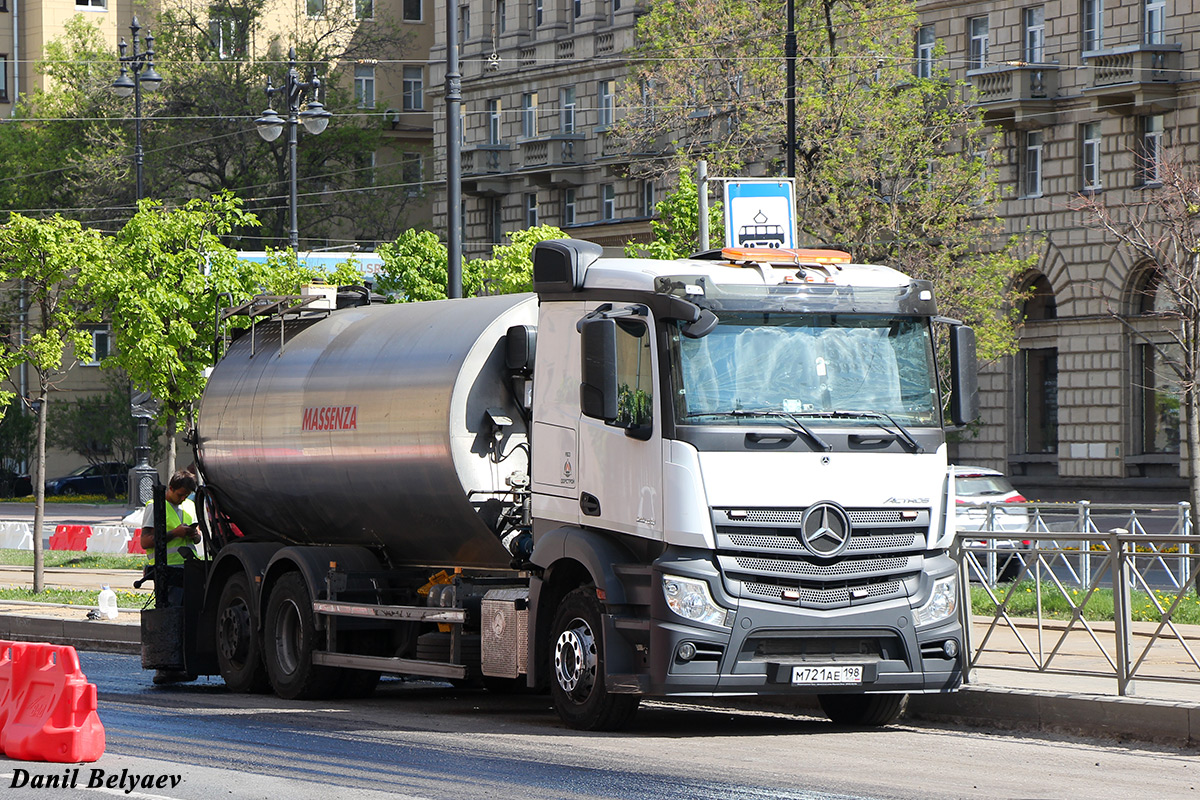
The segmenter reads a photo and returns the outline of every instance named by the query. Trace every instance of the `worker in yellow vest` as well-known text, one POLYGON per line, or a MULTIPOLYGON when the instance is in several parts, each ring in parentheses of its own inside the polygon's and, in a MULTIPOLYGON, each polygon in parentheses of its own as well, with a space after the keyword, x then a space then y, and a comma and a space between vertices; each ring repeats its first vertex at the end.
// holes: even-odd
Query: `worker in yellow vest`
MULTIPOLYGON (((196 490, 196 478, 189 470, 179 470, 172 476, 165 491, 166 509, 166 586, 156 586, 156 592, 165 592, 167 606, 181 606, 183 601, 183 565, 187 559, 196 557, 196 545, 201 540, 194 503, 189 497, 196 490)), ((151 500, 144 509, 140 542, 147 555, 149 568, 155 565, 154 507, 151 500)), ((190 681, 195 679, 195 675, 173 670, 158 670, 153 679, 155 685, 190 681)))

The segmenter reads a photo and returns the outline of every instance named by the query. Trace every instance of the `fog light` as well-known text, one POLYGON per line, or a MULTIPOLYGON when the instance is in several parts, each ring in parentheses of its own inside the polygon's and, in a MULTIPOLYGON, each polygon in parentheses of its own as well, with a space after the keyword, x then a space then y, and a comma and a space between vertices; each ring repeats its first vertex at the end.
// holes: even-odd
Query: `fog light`
POLYGON ((677 653, 679 660, 685 662, 689 662, 696 657, 696 647, 691 642, 685 642, 679 646, 677 653))
POLYGON ((958 653, 958 645, 956 640, 950 639, 952 640, 946 640, 943 645, 943 650, 947 658, 955 658, 958 653))

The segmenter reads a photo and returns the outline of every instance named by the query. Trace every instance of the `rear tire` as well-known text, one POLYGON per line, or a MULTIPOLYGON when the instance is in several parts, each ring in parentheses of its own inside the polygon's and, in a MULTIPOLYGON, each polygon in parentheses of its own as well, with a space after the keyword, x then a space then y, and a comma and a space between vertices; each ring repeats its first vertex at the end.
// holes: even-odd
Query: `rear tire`
POLYGON ((246 576, 240 572, 231 576, 222 588, 217 611, 216 634, 216 650, 221 676, 230 690, 236 693, 261 693, 270 689, 270 683, 262 659, 262 639, 254 620, 252 596, 246 576))
POLYGON ((890 724, 900 717, 907 707, 908 694, 823 694, 818 696, 819 706, 834 724, 858 727, 880 727, 890 724))
POLYGON ((340 672, 332 667, 319 666, 313 663, 312 654, 318 647, 312 602, 305 580, 299 573, 289 572, 279 579, 271 592, 266 615, 263 658, 275 693, 285 699, 316 699, 331 696, 340 672))
POLYGON ((550 631, 549 651, 550 655, 551 692, 558 715, 570 727, 582 730, 617 730, 627 726, 636 712, 640 697, 635 695, 609 693, 605 686, 605 657, 602 639, 602 608, 593 587, 582 587, 569 593, 561 602, 550 631))

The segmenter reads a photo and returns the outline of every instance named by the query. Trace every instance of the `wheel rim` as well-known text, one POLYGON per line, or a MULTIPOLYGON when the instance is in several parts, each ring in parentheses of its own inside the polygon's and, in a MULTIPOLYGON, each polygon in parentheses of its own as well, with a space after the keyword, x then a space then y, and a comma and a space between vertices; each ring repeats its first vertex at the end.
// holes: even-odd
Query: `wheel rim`
POLYGON ((283 672, 288 675, 293 674, 297 669, 300 662, 301 636, 301 621, 299 609, 293 600, 287 599, 281 605, 277 618, 275 638, 277 661, 283 672))
POLYGON ((250 645, 250 613, 244 602, 238 601, 227 607, 221 615, 219 622, 219 645, 221 654, 227 663, 241 666, 246 662, 250 645))
POLYGON ((594 685, 598 664, 597 649, 593 632, 587 622, 579 618, 574 618, 566 627, 557 639, 554 650, 554 662, 556 678, 561 689, 569 695, 581 698, 587 697, 594 685))

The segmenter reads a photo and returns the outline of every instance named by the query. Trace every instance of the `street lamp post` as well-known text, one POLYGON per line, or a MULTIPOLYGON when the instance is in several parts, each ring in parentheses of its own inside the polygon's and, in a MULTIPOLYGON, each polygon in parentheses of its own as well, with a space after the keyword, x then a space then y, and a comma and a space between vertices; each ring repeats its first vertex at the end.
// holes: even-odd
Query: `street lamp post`
POLYGON ((297 123, 301 121, 308 132, 316 136, 324 131, 332 114, 324 108, 316 97, 321 84, 314 70, 309 81, 302 81, 296 66, 296 52, 293 46, 289 53, 289 67, 282 85, 276 88, 268 75, 266 90, 269 102, 267 110, 255 121, 259 135, 270 143, 279 137, 285 123, 289 130, 289 194, 290 222, 289 243, 293 250, 298 250, 297 169, 297 123), (288 117, 286 121, 273 110, 271 101, 277 95, 281 95, 287 104, 288 117), (300 110, 303 104, 306 110, 300 110))
POLYGON ((113 90, 120 97, 134 96, 135 110, 135 152, 136 198, 139 202, 144 196, 143 172, 144 156, 141 133, 142 112, 141 95, 143 85, 146 91, 157 90, 163 79, 154 67, 153 35, 147 30, 144 38, 145 49, 140 51, 138 33, 142 29, 136 16, 131 19, 130 28, 133 51, 127 55, 128 46, 123 37, 119 44, 120 73, 111 86, 113 90))

